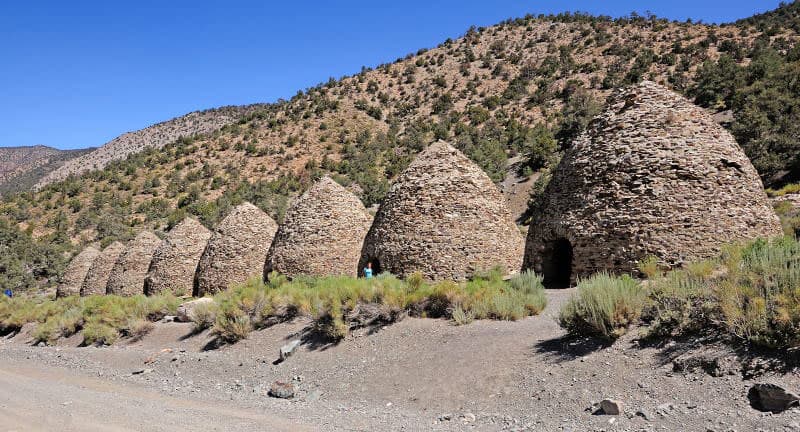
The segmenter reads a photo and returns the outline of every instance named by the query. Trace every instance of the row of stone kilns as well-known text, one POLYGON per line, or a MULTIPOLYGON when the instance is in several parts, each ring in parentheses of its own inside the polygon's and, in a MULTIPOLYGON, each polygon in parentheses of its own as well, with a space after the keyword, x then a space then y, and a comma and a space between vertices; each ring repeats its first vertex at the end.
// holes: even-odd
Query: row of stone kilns
POLYGON ((447 143, 437 142, 425 149, 394 182, 373 220, 358 198, 326 176, 293 202, 280 227, 268 216, 249 202, 235 208, 212 233, 191 217, 174 227, 162 242, 152 233, 142 233, 125 248, 116 242, 100 252, 90 246, 74 258, 62 280, 58 295, 104 293, 127 295, 170 291, 178 295, 215 293, 256 274, 277 272, 290 277, 301 275, 355 275, 369 263, 375 273, 386 271, 401 277, 420 271, 427 279, 465 280, 478 271, 500 267, 506 274, 529 268, 552 280, 563 278, 568 282, 597 271, 634 272, 639 261, 653 255, 665 266, 677 266, 689 260, 714 256, 723 244, 744 239, 780 235, 781 227, 767 199, 757 173, 734 139, 704 111, 684 98, 650 81, 615 92, 604 111, 565 153, 533 214, 526 244, 497 187, 475 163, 447 143))

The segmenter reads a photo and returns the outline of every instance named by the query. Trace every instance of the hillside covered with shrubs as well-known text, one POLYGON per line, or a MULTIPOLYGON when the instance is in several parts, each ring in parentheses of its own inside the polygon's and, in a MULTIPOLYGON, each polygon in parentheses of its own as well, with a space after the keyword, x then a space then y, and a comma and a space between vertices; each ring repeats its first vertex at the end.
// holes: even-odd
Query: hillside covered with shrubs
MULTIPOLYGON (((461 38, 447 40, 433 49, 422 49, 390 64, 367 67, 354 76, 330 80, 286 100, 258 107, 241 119, 204 134, 183 136, 162 148, 149 147, 95 171, 44 186, 38 191, 7 195, 0 204, 3 232, 17 239, 14 247, 30 251, 33 262, 42 262, 93 241, 105 246, 116 240, 128 240, 144 229, 163 231, 190 214, 213 227, 230 208, 244 201, 251 201, 280 222, 290 200, 326 172, 357 194, 368 207, 380 202, 394 179, 423 147, 438 139, 449 141, 481 166, 496 183, 514 171, 522 177, 537 176, 531 193, 541 192, 559 155, 586 126, 613 89, 647 79, 667 85, 720 115, 756 166, 767 186, 776 187, 800 179, 798 136, 800 49, 798 37, 800 3, 794 2, 769 13, 721 26, 689 22, 675 22, 637 14, 617 19, 569 13, 552 16, 527 16, 484 28, 469 28, 461 38)), ((2 272, 0 284, 22 290, 36 285, 30 282, 50 276, 10 262, 13 271, 2 272)), ((59 265, 46 269, 57 272, 59 265)))

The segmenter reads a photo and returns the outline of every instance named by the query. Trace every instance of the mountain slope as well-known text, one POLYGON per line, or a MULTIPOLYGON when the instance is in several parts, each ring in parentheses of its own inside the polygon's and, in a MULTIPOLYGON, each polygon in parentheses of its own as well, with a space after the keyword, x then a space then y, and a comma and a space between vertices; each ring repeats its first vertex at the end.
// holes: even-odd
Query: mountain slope
POLYGON ((180 138, 211 132, 227 124, 235 122, 240 117, 260 107, 260 105, 251 105, 247 106, 232 106, 194 112, 136 131, 123 134, 89 153, 76 158, 53 170, 36 182, 35 187, 39 188, 52 182, 62 180, 71 175, 81 174, 86 171, 102 169, 112 161, 123 159, 129 155, 142 151, 147 147, 159 148, 180 138))
MULTIPOLYGON (((615 20, 576 14, 520 18, 486 28, 470 28, 462 37, 361 73, 314 87, 285 102, 244 108, 242 116, 230 115, 203 134, 154 134, 157 138, 132 139, 106 149, 115 157, 103 157, 105 168, 43 186, 35 193, 10 196, 0 206, 0 213, 36 237, 75 244, 98 240, 106 244, 117 239, 127 239, 144 229, 163 230, 190 213, 210 227, 233 206, 248 199, 279 221, 290 199, 325 172, 331 174, 370 206, 380 202, 392 180, 423 147, 439 138, 451 142, 481 166, 505 190, 513 201, 544 188, 548 169, 593 116, 613 89, 647 79, 667 85, 715 111, 733 110, 729 126, 765 177, 792 169, 789 162, 798 153, 791 145, 791 113, 772 113, 755 128, 746 128, 752 113, 758 114, 773 94, 756 92, 765 87, 765 79, 784 77, 767 83, 783 85, 786 97, 797 99, 800 90, 790 86, 798 37, 793 22, 774 18, 785 14, 782 10, 747 21, 721 26, 672 22, 639 15, 615 20), (125 153, 128 158, 108 162, 125 153), (771 123, 773 117, 787 124, 771 123)), ((93 166, 87 161, 79 169, 93 166)))
POLYGON ((71 160, 89 152, 94 149, 68 150, 62 150, 40 145, 27 147, 0 147, 0 195, 30 189, 39 178, 71 160))

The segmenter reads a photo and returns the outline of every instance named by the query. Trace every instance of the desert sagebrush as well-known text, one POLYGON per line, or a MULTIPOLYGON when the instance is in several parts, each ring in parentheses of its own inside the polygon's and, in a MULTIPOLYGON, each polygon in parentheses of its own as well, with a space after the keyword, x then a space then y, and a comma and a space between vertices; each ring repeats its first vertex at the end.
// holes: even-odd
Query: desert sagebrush
POLYGON ((562 327, 575 334, 589 334, 611 339, 616 339, 625 333, 629 325, 633 324, 638 318, 644 305, 646 296, 644 291, 638 282, 629 276, 614 276, 607 273, 599 273, 587 279, 580 280, 578 284, 578 291, 565 305, 560 312, 559 321, 562 327))

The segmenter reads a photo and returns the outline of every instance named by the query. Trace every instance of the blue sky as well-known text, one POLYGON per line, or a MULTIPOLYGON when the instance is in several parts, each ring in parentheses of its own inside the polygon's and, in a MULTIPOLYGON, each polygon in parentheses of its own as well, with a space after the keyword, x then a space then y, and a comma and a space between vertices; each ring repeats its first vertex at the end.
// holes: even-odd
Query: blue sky
POLYGON ((298 1, 284 2, 250 1, 62 1, 10 0, 0 3, 0 147, 42 144, 63 148, 99 146, 117 135, 199 109, 259 102, 271 102, 328 79, 358 72, 362 65, 373 66, 396 59, 424 47, 432 47, 449 37, 458 38, 470 25, 486 26, 508 18, 531 14, 579 11, 615 16, 650 11, 661 17, 683 20, 687 18, 709 22, 726 22, 778 7, 779 1, 753 0, 660 1, 514 0, 409 0, 398 2, 364 1, 298 1))

